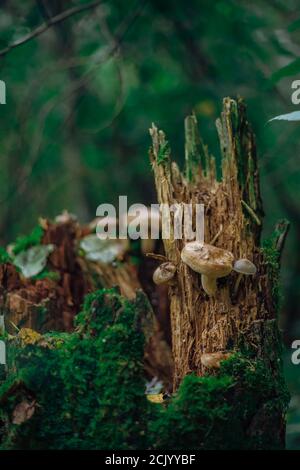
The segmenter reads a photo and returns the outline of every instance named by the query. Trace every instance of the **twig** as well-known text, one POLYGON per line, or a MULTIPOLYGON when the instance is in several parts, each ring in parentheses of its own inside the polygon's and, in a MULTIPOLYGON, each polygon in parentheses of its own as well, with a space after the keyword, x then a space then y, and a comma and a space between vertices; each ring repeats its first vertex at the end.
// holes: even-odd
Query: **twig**
POLYGON ((20 330, 21 329, 17 327, 13 321, 10 321, 11 325, 19 332, 20 330))
POLYGON ((102 0, 97 0, 88 4, 74 7, 67 10, 51 18, 46 22, 42 24, 28 34, 10 44, 5 48, 0 51, 0 57, 5 56, 9 52, 17 47, 25 44, 31 40, 42 34, 46 31, 52 26, 62 22, 71 17, 86 10, 94 8, 98 6, 102 3, 102 0))
POLYGON ((156 259, 156 260, 164 262, 167 261, 167 257, 163 255, 152 253, 146 253, 146 257, 153 258, 151 259, 156 259))
POLYGON ((251 207, 243 200, 241 200, 241 202, 242 206, 246 209, 248 213, 257 225, 261 226, 261 221, 257 215, 251 207))

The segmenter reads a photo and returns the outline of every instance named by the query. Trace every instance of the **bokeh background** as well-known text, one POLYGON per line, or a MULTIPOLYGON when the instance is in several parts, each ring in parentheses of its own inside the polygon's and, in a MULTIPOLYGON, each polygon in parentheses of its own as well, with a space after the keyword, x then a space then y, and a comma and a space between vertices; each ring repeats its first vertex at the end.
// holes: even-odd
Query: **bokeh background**
POLYGON ((257 137, 262 193, 265 211, 264 237, 270 235, 277 220, 284 217, 290 220, 291 228, 283 258, 281 323, 285 342, 285 371, 292 397, 288 418, 287 440, 288 448, 300 448, 300 367, 291 363, 291 341, 300 337, 300 122, 267 122, 271 117, 299 109, 291 103, 292 81, 300 78, 300 15, 297 0, 248 1, 228 0, 191 0, 183 2, 173 0, 104 0, 99 2, 55 0, 0 0, 0 79, 5 81, 7 89, 7 104, 0 107, 0 244, 4 245, 20 234, 30 232, 39 216, 53 217, 65 209, 77 214, 81 222, 93 219, 97 206, 103 202, 117 203, 118 195, 128 195, 129 202, 156 203, 150 164, 147 153, 150 142, 148 129, 153 121, 166 131, 175 159, 182 164, 184 155, 183 140, 183 122, 186 115, 194 110, 198 118, 201 135, 219 162, 220 158, 215 122, 224 96, 243 96, 247 103, 249 117, 257 137), (51 26, 43 33, 7 51, 7 45, 23 39, 42 24, 66 11, 69 17, 51 26), (85 4, 86 9, 76 14, 72 13, 85 4))

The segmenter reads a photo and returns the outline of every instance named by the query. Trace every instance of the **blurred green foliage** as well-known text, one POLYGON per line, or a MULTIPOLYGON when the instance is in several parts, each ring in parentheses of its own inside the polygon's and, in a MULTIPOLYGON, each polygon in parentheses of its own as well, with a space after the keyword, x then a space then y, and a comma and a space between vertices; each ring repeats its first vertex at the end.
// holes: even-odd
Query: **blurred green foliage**
MULTIPOLYGON (((291 231, 284 256, 281 283, 286 299, 283 305, 282 321, 288 343, 300 335, 300 197, 299 122, 266 122, 274 116, 297 110, 291 102, 291 84, 300 74, 299 46, 300 24, 297 0, 277 0, 272 2, 225 0, 192 0, 183 3, 167 0, 139 1, 103 0, 99 7, 85 11, 49 28, 45 33, 0 57, 0 79, 5 81, 7 88, 7 105, 0 105, 0 242, 4 245, 21 233, 30 233, 39 216, 55 216, 65 208, 79 215, 81 222, 95 217, 96 207, 103 202, 116 203, 119 195, 127 194, 130 202, 155 203, 153 179, 147 153, 150 142, 147 130, 153 121, 166 132, 172 155, 179 163, 183 163, 183 118, 192 111, 197 115, 202 138, 219 162, 220 155, 214 122, 220 111, 222 98, 228 95, 245 97, 248 108, 248 114, 257 137, 262 193, 266 215, 265 236, 270 235, 277 220, 283 216, 291 220, 291 231)), ((50 17, 77 5, 86 4, 88 0, 65 1, 59 0, 16 1, 0 0, 0 49, 28 34, 50 17)))
MULTIPOLYGON (((269 223, 273 223, 282 210, 269 179, 273 174, 280 175, 280 184, 286 184, 292 198, 298 191, 299 168, 295 174, 292 158, 297 142, 297 124, 276 123, 265 126, 267 119, 287 109, 290 103, 290 80, 274 83, 274 74, 285 64, 295 60, 299 28, 290 33, 288 29, 296 7, 296 2, 277 2, 271 6, 257 0, 249 6, 247 2, 194 0, 185 4, 170 1, 136 2, 119 2, 104 1, 99 7, 74 16, 47 31, 37 38, 13 50, 1 59, 1 78, 7 83, 7 105, 0 108, 3 117, 1 127, 1 238, 6 241, 23 231, 28 231, 40 214, 54 216, 65 207, 78 214, 84 220, 94 217, 97 204, 116 200, 118 194, 128 194, 131 201, 153 202, 154 198, 152 176, 147 154, 149 144, 148 129, 153 120, 166 131, 174 157, 181 162, 183 158, 183 118, 193 110, 198 117, 202 136, 218 159, 219 152, 214 123, 220 109, 222 96, 241 95, 247 99, 249 116, 257 134, 262 172, 262 184, 269 223), (282 165, 290 169, 282 182, 282 165), (121 39, 117 32, 127 28, 121 39)), ((22 37, 45 20, 39 4, 44 4, 52 16, 75 5, 88 2, 57 1, 1 3, 0 43, 2 47, 22 37)))

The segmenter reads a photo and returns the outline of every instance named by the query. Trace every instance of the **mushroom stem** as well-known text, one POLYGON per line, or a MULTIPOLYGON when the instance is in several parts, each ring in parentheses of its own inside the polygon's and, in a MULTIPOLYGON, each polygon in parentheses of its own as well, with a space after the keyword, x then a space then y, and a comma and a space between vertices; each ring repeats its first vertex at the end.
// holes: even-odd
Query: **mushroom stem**
POLYGON ((235 283, 233 293, 234 298, 237 295, 241 279, 243 274, 242 273, 238 273, 238 276, 235 283))
POLYGON ((209 296, 214 296, 216 292, 217 288, 216 278, 214 277, 210 277, 206 275, 202 274, 201 277, 201 283, 204 290, 209 296))

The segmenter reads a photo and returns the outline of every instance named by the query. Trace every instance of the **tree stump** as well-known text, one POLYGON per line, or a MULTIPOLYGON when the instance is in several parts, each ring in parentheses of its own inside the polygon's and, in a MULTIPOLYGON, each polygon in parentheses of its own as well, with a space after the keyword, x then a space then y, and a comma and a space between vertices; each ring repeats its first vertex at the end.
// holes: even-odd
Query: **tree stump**
MULTIPOLYGON (((247 119, 245 106, 242 100, 235 101, 225 97, 221 116, 216 122, 222 155, 221 176, 218 180, 215 162, 198 134, 196 116, 188 116, 185 121, 185 172, 181 172, 175 162, 171 161, 171 150, 164 134, 153 125, 150 131, 152 142, 150 157, 154 173, 158 202, 168 204, 197 203, 205 205, 205 242, 230 251, 235 259, 247 258, 257 266, 256 276, 243 276, 236 295, 234 289, 238 274, 234 272, 218 281, 216 297, 208 297, 201 286, 200 275, 189 268, 181 259, 181 251, 187 240, 174 240, 174 218, 171 213, 171 238, 164 240, 165 256, 177 266, 176 282, 169 289, 173 355, 175 368, 173 386, 176 391, 184 377, 193 372, 200 376, 210 373, 211 369, 204 365, 203 354, 220 352, 249 351, 253 358, 262 359, 271 371, 275 380, 281 375, 280 346, 277 321, 277 288, 279 259, 288 226, 285 222, 280 224, 264 249, 261 245, 261 236, 263 212, 260 194, 255 139, 247 119)), ((278 415, 276 432, 282 442, 284 431, 283 409, 278 415)))

